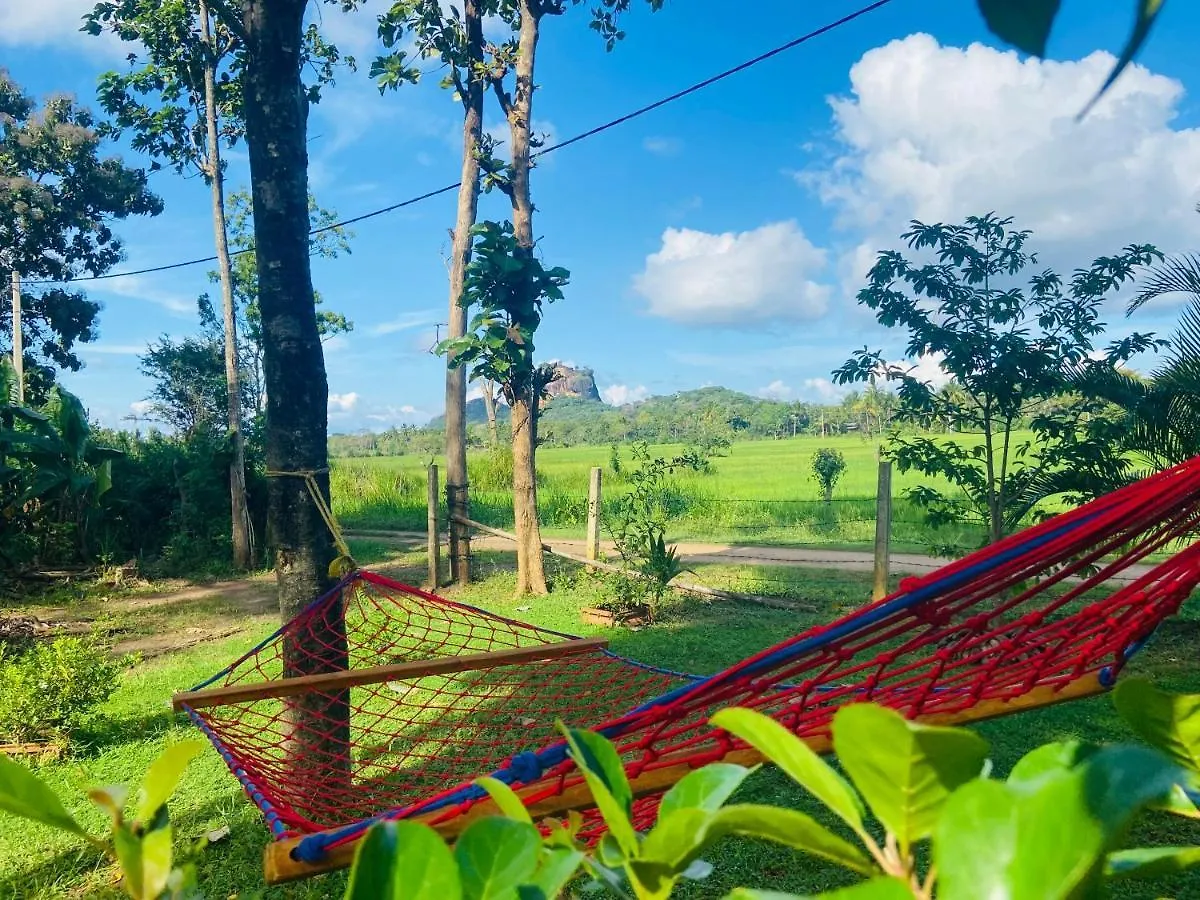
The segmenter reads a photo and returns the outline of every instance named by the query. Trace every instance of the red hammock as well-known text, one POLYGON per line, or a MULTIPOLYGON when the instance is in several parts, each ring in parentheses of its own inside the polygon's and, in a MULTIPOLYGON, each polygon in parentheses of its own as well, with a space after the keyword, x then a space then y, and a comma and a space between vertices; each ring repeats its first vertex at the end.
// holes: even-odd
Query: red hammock
MULTIPOLYGON (((662 793, 691 768, 721 759, 749 761, 753 752, 707 721, 719 707, 756 707, 824 751, 833 712, 846 703, 873 700, 921 721, 967 722, 1091 694, 1110 687, 1124 663, 1166 616, 1173 614, 1200 581, 1200 544, 1191 542, 1200 521, 1200 462, 1197 458, 1003 540, 921 578, 904 579, 896 593, 835 621, 813 628, 710 677, 672 672, 616 656, 596 640, 584 640, 504 618, 365 572, 354 573, 256 648, 176 702, 204 730, 266 818, 276 840, 266 854, 268 881, 286 880, 348 863, 355 841, 379 818, 419 818, 448 834, 457 833, 467 812, 488 799, 472 780, 487 773, 514 786, 534 813, 549 815, 587 806, 581 778, 553 725, 556 719, 598 731, 616 742, 635 790, 635 826, 649 826, 662 793), (1126 570, 1162 549, 1176 551, 1163 563, 1126 570)), ((597 815, 588 814, 593 836, 603 827, 597 815)))

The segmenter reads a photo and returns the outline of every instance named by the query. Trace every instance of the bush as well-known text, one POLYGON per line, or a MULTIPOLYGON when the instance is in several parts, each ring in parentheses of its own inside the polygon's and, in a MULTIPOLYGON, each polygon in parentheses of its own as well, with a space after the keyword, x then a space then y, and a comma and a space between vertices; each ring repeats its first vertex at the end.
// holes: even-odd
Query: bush
POLYGON ((19 656, 0 656, 0 737, 16 742, 53 738, 68 738, 85 720, 96 706, 108 698, 115 691, 121 666, 94 638, 83 639, 65 636, 50 643, 38 643, 19 656))
POLYGON ((814 477, 818 481, 825 503, 832 502, 832 493, 838 481, 847 467, 843 456, 839 451, 829 448, 821 448, 814 455, 811 465, 814 477))

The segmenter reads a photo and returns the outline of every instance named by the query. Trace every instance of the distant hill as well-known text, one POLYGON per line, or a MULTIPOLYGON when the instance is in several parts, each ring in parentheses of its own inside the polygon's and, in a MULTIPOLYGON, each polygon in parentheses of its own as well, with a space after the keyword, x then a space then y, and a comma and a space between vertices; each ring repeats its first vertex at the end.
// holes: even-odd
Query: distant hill
MULTIPOLYGON (((780 438, 800 433, 841 432, 860 429, 860 420, 851 403, 824 406, 815 404, 764 399, 722 387, 709 387, 650 398, 617 408, 604 403, 583 385, 575 388, 588 396, 577 396, 573 390, 549 399, 540 418, 539 439, 546 446, 600 445, 642 439, 651 443, 700 441, 713 436, 745 438, 780 438)), ((409 452, 438 453, 443 442, 444 416, 439 416, 422 428, 407 426, 380 434, 334 435, 330 441, 330 453, 335 456, 392 455, 409 452)), ((486 446, 486 413, 482 398, 468 402, 467 417, 473 446, 486 446)), ((501 404, 497 414, 503 424, 509 420, 509 410, 501 404)))

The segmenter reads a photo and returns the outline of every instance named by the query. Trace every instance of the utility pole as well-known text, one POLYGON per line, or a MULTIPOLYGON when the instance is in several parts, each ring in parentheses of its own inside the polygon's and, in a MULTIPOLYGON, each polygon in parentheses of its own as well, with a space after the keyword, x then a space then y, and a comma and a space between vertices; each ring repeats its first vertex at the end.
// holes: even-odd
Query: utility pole
POLYGON ((11 274, 12 296, 12 321, 13 345, 12 356, 17 388, 17 404, 24 406, 23 349, 23 341, 21 317, 21 292, 20 275, 14 266, 11 274))

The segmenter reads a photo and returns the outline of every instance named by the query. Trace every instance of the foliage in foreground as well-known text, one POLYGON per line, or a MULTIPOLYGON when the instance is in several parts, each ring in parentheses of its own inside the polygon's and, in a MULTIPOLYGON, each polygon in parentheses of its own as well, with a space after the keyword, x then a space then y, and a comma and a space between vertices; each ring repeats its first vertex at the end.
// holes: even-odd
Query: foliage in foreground
MULTIPOLYGON (((984 896, 997 900, 1063 900, 1107 896, 1109 885, 1120 880, 1170 877, 1200 865, 1200 846, 1121 849, 1132 822, 1149 809, 1200 820, 1193 798, 1200 779, 1200 695, 1172 695, 1134 678, 1118 686, 1113 701, 1137 734, 1156 749, 1135 745, 1096 746, 1070 741, 1047 744, 1025 755, 1003 780, 992 776, 988 743, 969 729, 921 726, 872 703, 844 707, 833 719, 833 744, 845 777, 778 723, 750 709, 726 709, 712 722, 761 753, 841 821, 840 835, 798 810, 729 801, 754 769, 727 763, 713 763, 686 775, 663 798, 653 827, 640 834, 631 823, 634 794, 614 746, 596 733, 563 728, 570 754, 582 771, 608 832, 594 848, 579 841, 582 816, 536 823, 509 786, 489 777, 478 780, 502 815, 474 820, 450 848, 434 830, 414 822, 380 822, 367 833, 355 853, 346 900, 549 900, 564 893, 568 885, 646 900, 669 897, 682 880, 704 880, 713 870, 703 857, 718 840, 731 835, 771 841, 840 865, 862 879, 852 887, 818 895, 829 900, 966 900, 984 896)), ((75 822, 52 792, 25 768, 0 755, 0 809, 74 834, 113 858, 125 873, 124 890, 134 899, 198 897, 190 855, 176 868, 165 802, 201 741, 170 747, 148 771, 131 818, 125 816, 127 791, 115 786, 89 794, 113 818, 110 838, 96 839, 75 822)), ((730 900, 788 897, 769 891, 739 888, 730 900)))
POLYGON ((132 816, 128 816, 130 795, 127 786, 113 785, 89 790, 88 797, 109 816, 111 824, 107 837, 94 836, 69 814, 55 793, 25 767, 0 754, 0 810, 71 833, 118 864, 123 875, 122 888, 132 900, 183 900, 200 896, 196 883, 195 868, 189 853, 177 867, 173 833, 166 805, 188 763, 207 746, 201 740, 190 740, 170 746, 151 764, 133 801, 132 816))
MULTIPOLYGON (((633 793, 613 744, 593 732, 565 730, 572 757, 580 767, 609 831, 593 850, 577 840, 581 819, 576 813, 541 835, 512 789, 490 778, 480 780, 506 819, 481 819, 469 825, 451 851, 430 828, 411 822, 377 824, 357 851, 347 899, 431 897, 450 900, 496 897, 547 898, 556 896, 579 874, 620 896, 651 900, 669 896, 681 879, 703 879, 712 870, 702 856, 721 837, 739 835, 772 841, 841 865, 864 879, 853 887, 820 895, 845 900, 972 900, 979 897, 1053 900, 1104 896, 1114 880, 1171 876, 1200 864, 1200 847, 1119 848, 1134 819, 1149 808, 1200 819, 1190 796, 1200 774, 1200 696, 1171 696, 1138 679, 1119 685, 1114 700, 1121 714, 1155 750, 1135 745, 1093 746, 1074 741, 1047 744, 1027 754, 1002 781, 991 776, 988 743, 969 729, 921 726, 875 704, 856 704, 839 710, 833 724, 834 749, 848 780, 778 723, 751 709, 719 711, 712 722, 759 751, 836 816, 855 838, 848 840, 799 811, 763 805, 727 803, 753 769, 719 762, 689 773, 664 796, 655 825, 642 835, 631 824, 633 793)), ((788 896, 738 888, 730 897, 746 899, 788 896)))

